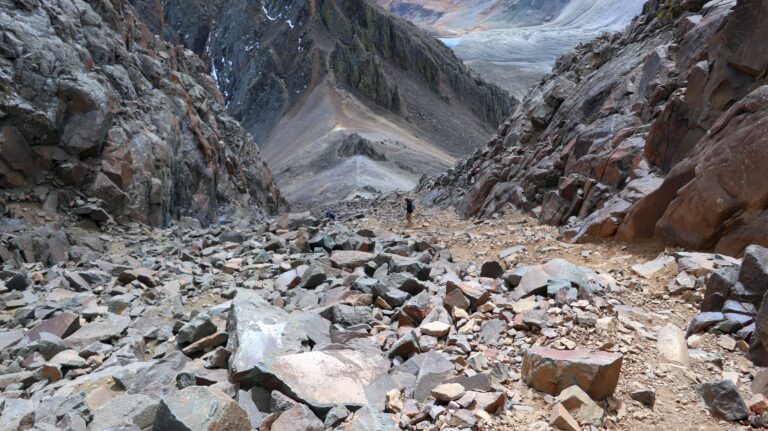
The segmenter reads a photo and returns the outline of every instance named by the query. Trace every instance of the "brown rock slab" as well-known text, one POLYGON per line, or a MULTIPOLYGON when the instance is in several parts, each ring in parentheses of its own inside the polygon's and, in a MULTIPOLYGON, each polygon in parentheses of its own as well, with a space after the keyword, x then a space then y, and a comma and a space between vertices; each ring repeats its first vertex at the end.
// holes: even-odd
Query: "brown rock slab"
POLYGON ((352 269, 363 266, 374 258, 374 254, 366 252, 357 251, 337 250, 332 253, 331 260, 336 267, 344 269, 352 269))
POLYGON ((576 384, 594 400, 601 400, 613 394, 617 385, 623 360, 623 355, 609 352, 584 350, 572 350, 564 351, 543 347, 534 347, 525 352, 522 365, 522 377, 525 383, 540 391, 555 395, 559 395, 561 391, 576 384))
POLYGON ((563 405, 558 403, 554 407, 550 415, 550 419, 549 424, 554 428, 566 431, 581 431, 581 427, 563 405))
POLYGON ((677 363, 684 366, 690 366, 690 360, 686 338, 682 330, 673 325, 666 325, 659 330, 657 334, 657 340, 656 345, 657 349, 665 360, 677 363))
POLYGON ((25 334, 26 338, 30 341, 34 341, 39 339, 41 333, 45 332, 53 334, 60 338, 65 338, 80 329, 80 320, 78 315, 68 312, 63 312, 38 324, 25 334))

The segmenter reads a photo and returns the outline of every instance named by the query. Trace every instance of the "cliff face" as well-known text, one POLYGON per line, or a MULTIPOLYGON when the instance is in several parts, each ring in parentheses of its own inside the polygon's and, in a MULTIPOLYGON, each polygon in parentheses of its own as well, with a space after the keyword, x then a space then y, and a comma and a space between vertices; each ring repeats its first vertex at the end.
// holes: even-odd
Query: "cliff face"
POLYGON ((615 236, 630 241, 656 238, 695 249, 710 249, 738 255, 749 242, 768 243, 768 232, 758 230, 767 217, 768 185, 759 167, 768 155, 764 131, 767 51, 763 43, 768 29, 758 21, 768 8, 768 0, 709 2, 649 2, 625 32, 599 38, 560 58, 551 74, 539 82, 489 143, 458 163, 453 171, 421 182, 427 204, 454 204, 464 216, 485 216, 517 208, 536 211, 542 223, 567 226, 566 235, 577 240, 615 236))
POLYGON ((153 26, 155 32, 182 43, 202 55, 225 98, 228 111, 254 135, 288 195, 298 201, 328 193, 339 198, 355 188, 368 185, 383 190, 411 187, 422 173, 437 173, 484 140, 512 109, 514 101, 506 92, 481 80, 458 60, 450 49, 407 22, 390 15, 367 0, 275 0, 253 1, 240 0, 202 5, 172 0, 163 3, 159 12, 154 2, 134 0, 134 4, 145 3, 141 9, 150 23, 165 18, 153 26), (336 158, 338 147, 355 132, 378 146, 377 151, 386 155, 387 162, 362 157, 336 158), (316 190, 318 175, 336 183, 332 190, 316 190), (172 17, 182 2, 191 11, 186 19, 172 17), (194 42, 207 34, 207 42, 203 47, 194 42))
POLYGON ((208 222, 221 204, 253 206, 263 214, 273 213, 285 205, 252 138, 220 106, 221 97, 201 60, 191 52, 155 40, 126 1, 0 1, 0 6, 1 47, 0 122, 0 179, 4 188, 21 188, 46 185, 65 191, 63 197, 72 197, 74 193, 101 200, 102 207, 119 219, 162 225, 175 216, 188 215, 208 222))

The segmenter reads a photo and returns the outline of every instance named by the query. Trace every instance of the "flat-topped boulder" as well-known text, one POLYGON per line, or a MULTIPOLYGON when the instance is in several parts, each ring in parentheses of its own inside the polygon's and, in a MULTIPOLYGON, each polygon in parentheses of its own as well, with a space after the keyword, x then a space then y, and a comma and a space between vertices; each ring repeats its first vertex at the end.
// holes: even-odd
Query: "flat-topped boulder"
POLYGON ((386 393, 396 387, 394 380, 388 375, 389 361, 382 355, 378 355, 365 351, 343 349, 339 350, 316 351, 283 355, 258 368, 259 373, 254 383, 267 388, 280 391, 310 406, 315 411, 323 414, 335 406, 341 404, 353 410, 369 404, 380 410, 384 409, 386 393))
POLYGON ((613 394, 617 386, 623 360, 623 355, 609 352, 585 350, 560 350, 544 347, 534 347, 525 352, 522 365, 522 377, 526 384, 538 390, 554 395, 559 395, 562 390, 574 385, 578 386, 588 394, 593 400, 601 400, 613 394))
POLYGON ((191 386, 163 398, 158 407, 153 429, 168 431, 231 430, 246 430, 251 428, 250 421, 247 412, 233 400, 222 392, 215 389, 199 386, 191 386))
POLYGON ((343 269, 352 269, 363 266, 370 261, 374 259, 375 255, 371 253, 359 251, 347 250, 336 250, 331 255, 331 261, 333 262, 334 266, 343 269))

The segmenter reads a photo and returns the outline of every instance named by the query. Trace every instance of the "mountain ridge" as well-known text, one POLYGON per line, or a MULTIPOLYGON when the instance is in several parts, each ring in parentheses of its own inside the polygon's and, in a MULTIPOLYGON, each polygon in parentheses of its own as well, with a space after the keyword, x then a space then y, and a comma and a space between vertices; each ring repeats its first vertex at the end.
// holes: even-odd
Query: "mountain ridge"
MULTIPOLYGON (((167 20, 164 25, 176 29, 177 39, 202 52, 226 99, 229 112, 255 136, 289 199, 296 202, 342 198, 359 187, 370 186, 385 191, 412 187, 421 175, 437 173, 490 135, 497 124, 514 106, 514 99, 497 87, 486 83, 469 69, 446 47, 413 25, 389 14, 368 0, 318 0, 303 2, 273 0, 260 2, 237 1, 217 4, 219 9, 209 23, 196 24, 167 20), (372 160, 360 155, 344 158, 335 157, 337 147, 351 134, 358 134, 369 140, 383 154, 388 154, 385 160, 372 160), (316 178, 326 178, 336 185, 331 188, 321 188, 316 178), (194 44, 206 31, 208 35, 205 48, 194 44)), ((169 1, 162 11, 144 7, 145 13, 173 15, 179 2, 169 1)))

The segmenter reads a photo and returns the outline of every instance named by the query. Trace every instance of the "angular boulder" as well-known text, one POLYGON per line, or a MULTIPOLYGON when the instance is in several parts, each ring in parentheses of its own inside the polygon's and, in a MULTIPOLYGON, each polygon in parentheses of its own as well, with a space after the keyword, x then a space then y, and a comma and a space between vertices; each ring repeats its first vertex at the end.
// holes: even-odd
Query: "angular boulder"
POLYGON ((304 314, 312 323, 307 322, 298 315, 292 315, 270 304, 254 291, 239 288, 237 295, 232 301, 227 324, 228 339, 227 349, 232 352, 229 363, 233 383, 249 384, 261 374, 260 370, 266 368, 270 362, 283 355, 298 353, 306 350, 304 346, 310 339, 310 331, 317 334, 312 336, 317 344, 322 336, 329 338, 328 331, 329 323, 317 315, 304 314))
POLYGON ((395 383, 389 375, 389 361, 383 356, 355 350, 327 350, 283 355, 275 358, 267 364, 257 367, 258 373, 254 373, 255 383, 266 388, 280 391, 294 399, 309 405, 314 411, 323 414, 335 406, 340 404, 354 410, 369 404, 380 410, 384 409, 386 393, 395 388, 395 383))
POLYGON ((677 363, 686 367, 690 365, 690 360, 685 335, 678 327, 670 324, 663 327, 658 331, 656 345, 657 349, 665 360, 677 363))
POLYGON ((758 298, 762 298, 768 290, 768 249, 758 245, 751 245, 745 249, 745 253, 739 273, 738 280, 743 286, 746 292, 750 296, 755 296, 758 298))
POLYGON ((709 382, 695 385, 694 388, 710 411, 716 417, 730 421, 736 421, 746 419, 749 415, 749 411, 736 386, 731 380, 725 379, 717 382, 709 382))
POLYGON ((94 342, 108 340, 120 336, 131 323, 130 317, 118 315, 110 313, 105 318, 88 323, 73 333, 64 341, 66 345, 74 349, 80 349, 94 342))
POLYGON ((331 260, 335 267, 343 269, 352 269, 363 266, 374 258, 374 254, 366 252, 357 251, 337 250, 332 253, 331 260))
POLYGON ((561 391, 571 386, 576 385, 586 392, 594 400, 601 400, 613 394, 617 386, 624 355, 600 351, 578 350, 563 351, 544 347, 534 347, 525 352, 522 365, 522 378, 526 384, 538 390, 554 395, 559 395, 561 391))
POLYGON ((154 430, 173 431, 228 430, 249 430, 251 426, 249 417, 245 410, 229 397, 220 391, 206 387, 198 386, 191 386, 163 398, 160 402, 154 424, 154 430))
POLYGON ((755 319, 755 328, 750 346, 749 357, 756 365, 765 367, 768 366, 768 293, 766 293, 758 313, 755 319))
POLYGON ((157 400, 141 394, 131 394, 127 395, 122 395, 111 399, 93 411, 93 418, 89 425, 89 429, 94 430, 103 430, 112 429, 123 425, 134 425, 141 429, 148 429, 154 424, 159 404, 157 400))
POLYGON ((68 312, 63 312, 53 317, 45 320, 28 331, 24 336, 30 341, 34 341, 39 339, 41 333, 45 332, 53 334, 60 338, 65 338, 76 331, 80 328, 80 318, 78 315, 68 312))

